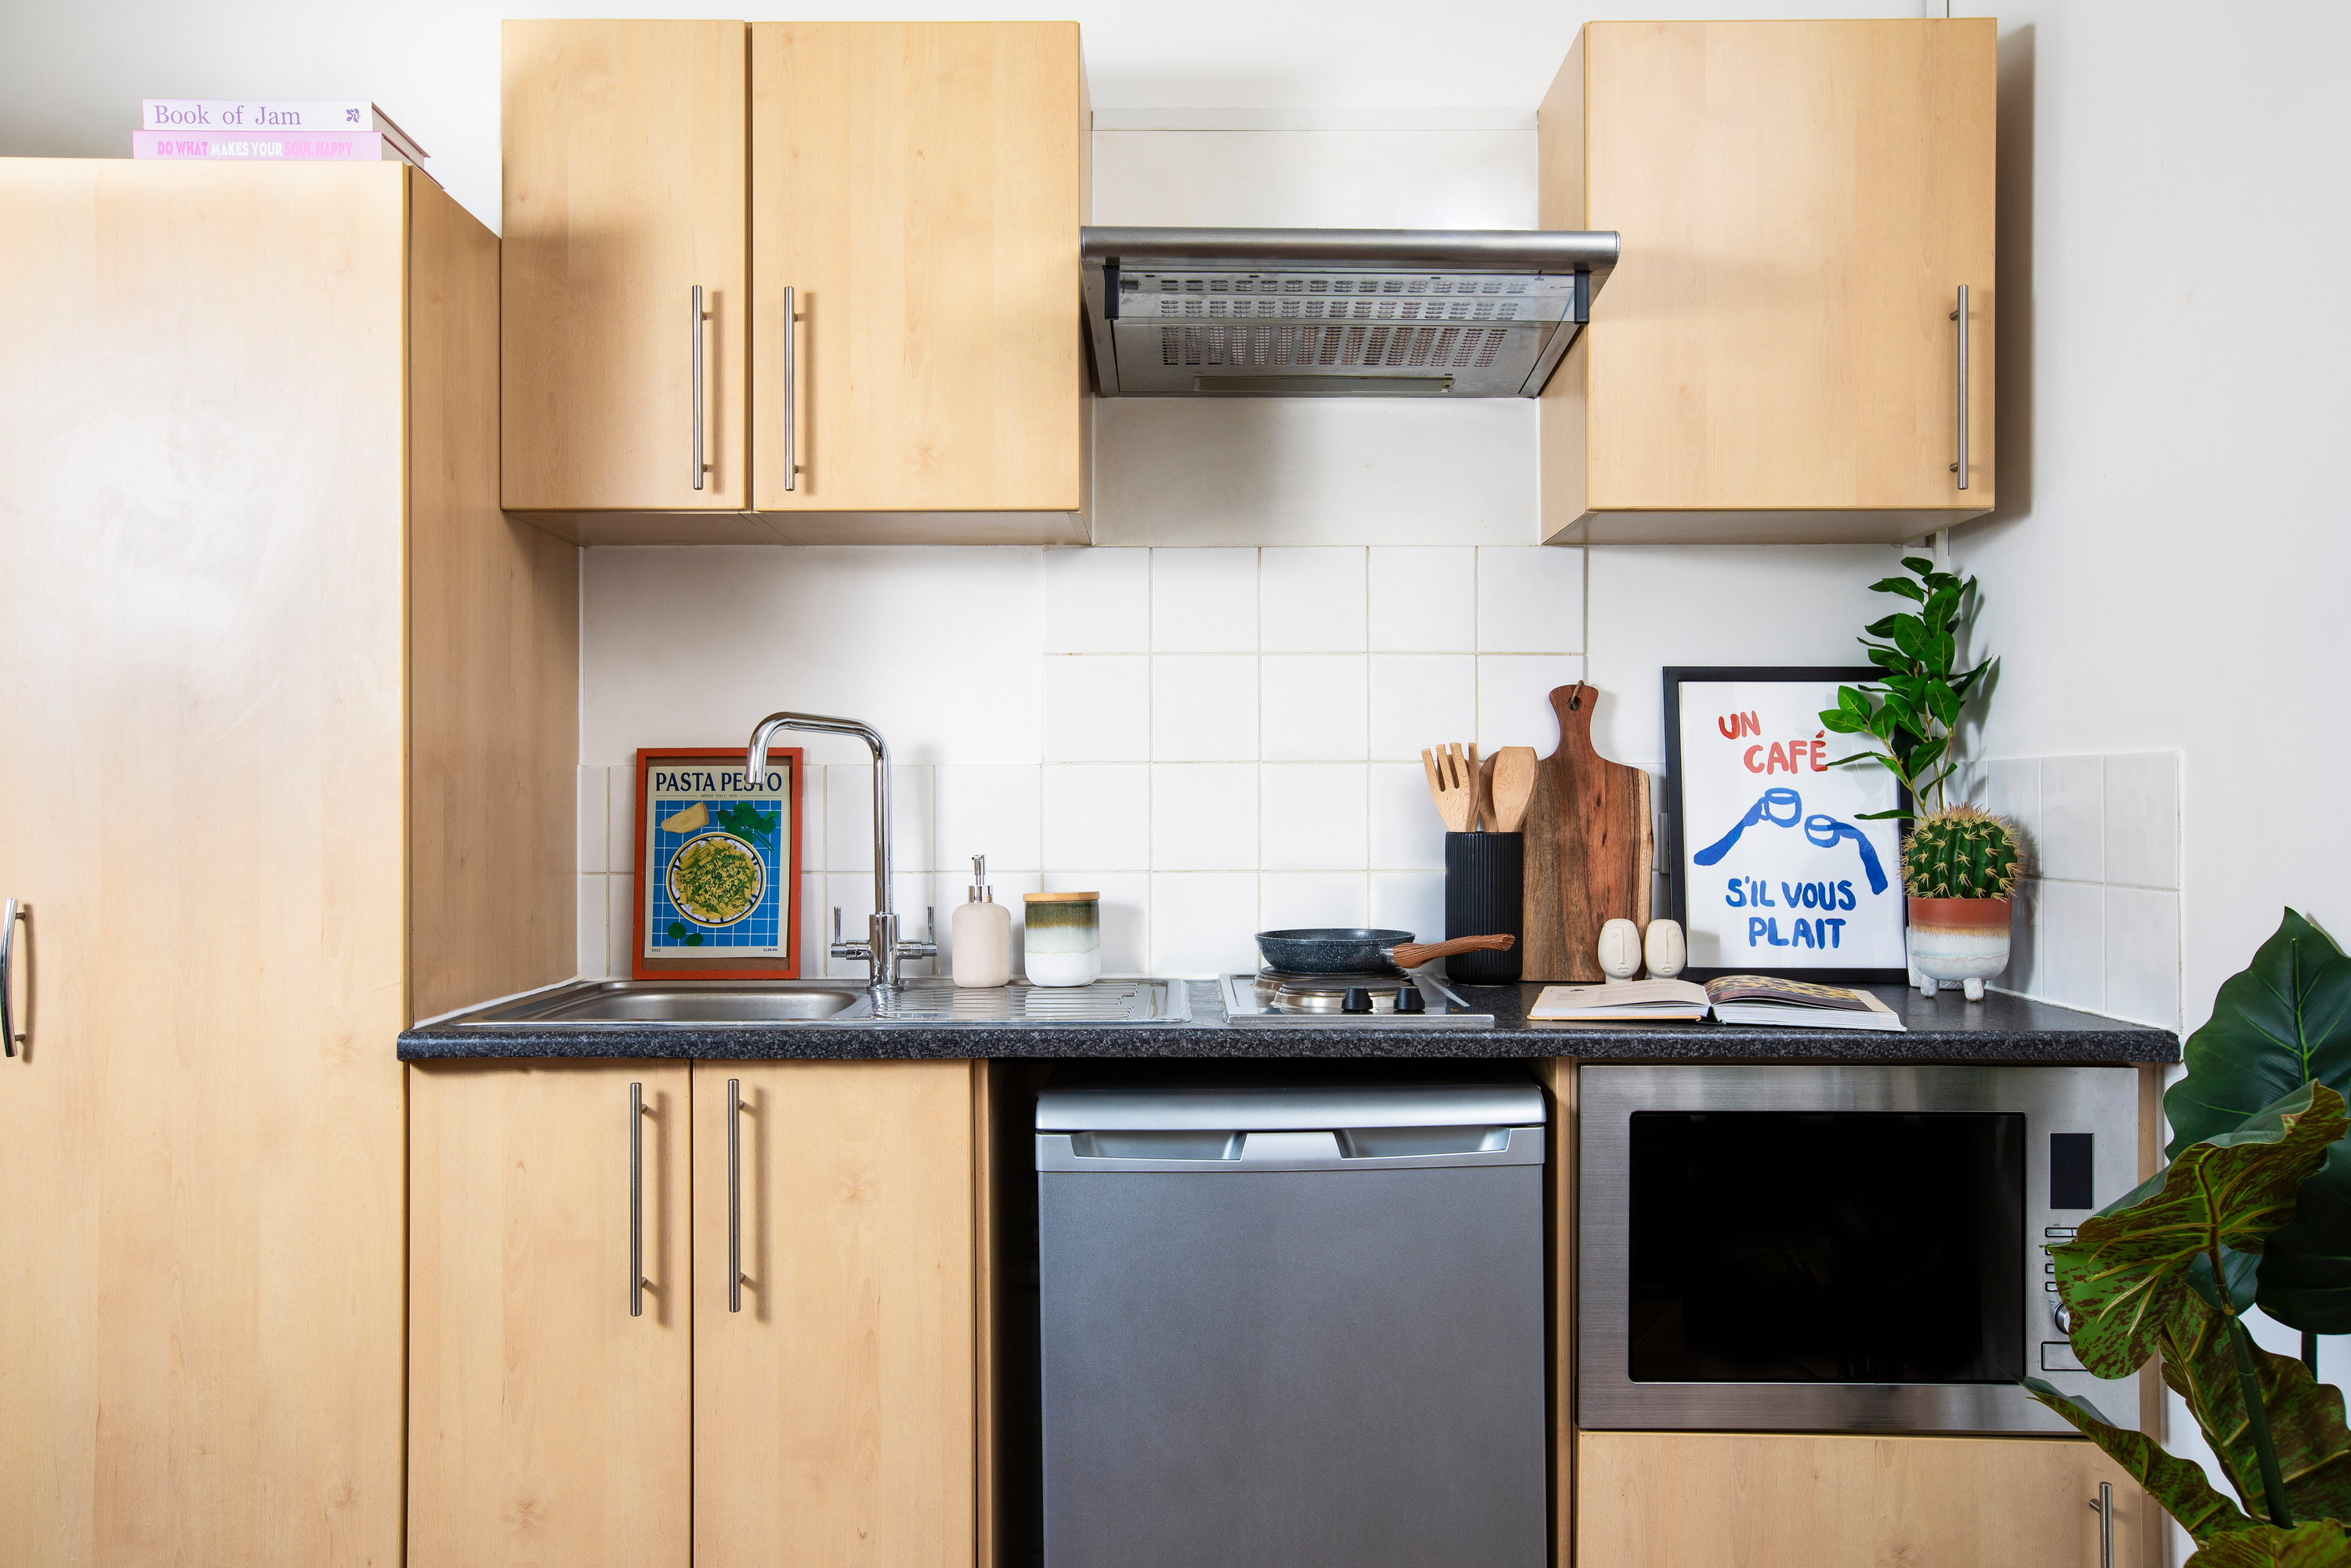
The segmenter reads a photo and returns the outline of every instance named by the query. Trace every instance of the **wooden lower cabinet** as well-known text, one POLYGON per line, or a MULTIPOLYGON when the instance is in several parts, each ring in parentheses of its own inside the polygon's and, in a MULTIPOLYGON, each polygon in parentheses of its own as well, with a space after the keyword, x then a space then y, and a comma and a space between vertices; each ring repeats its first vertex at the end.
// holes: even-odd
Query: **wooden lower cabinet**
POLYGON ((411 1271, 410 1568, 563 1563, 566 1568, 968 1568, 976 1554, 974 1063, 801 1061, 718 1064, 620 1061, 416 1066, 411 1070, 411 1271), (641 1085, 635 1217, 642 1227, 643 1315, 631 1314, 631 1085, 641 1085), (729 1294, 729 1254, 739 1249, 741 1290, 729 1294))
POLYGON ((2028 1563, 2042 1568, 2101 1568, 2098 1483, 2112 1482, 2116 1505, 2115 1565, 2150 1568, 2161 1561, 2162 1515, 2124 1472, 2085 1440, 1740 1434, 1585 1432, 1577 1436, 1575 1568, 2003 1568, 2028 1563))
POLYGON ((695 1568, 962 1568, 975 1551, 973 1064, 967 1061, 696 1063, 693 1072, 695 1386, 694 1544, 695 1568), (729 1227, 739 1215, 740 1295, 728 1292, 729 1227), (739 1204, 729 1204, 730 1176, 739 1180, 739 1204), (726 1123, 739 1094, 735 1141, 726 1123))
POLYGON ((503 1063, 411 1068, 410 1568, 482 1568, 562 1563, 568 1568, 685 1568, 690 1561, 692 1326, 688 1282, 688 1070, 684 1062, 617 1061, 588 1064, 503 1063), (631 1291, 632 1188, 635 1186, 644 1290, 631 1291), (639 1180, 632 1182, 632 1085, 643 1105, 633 1137, 639 1180))

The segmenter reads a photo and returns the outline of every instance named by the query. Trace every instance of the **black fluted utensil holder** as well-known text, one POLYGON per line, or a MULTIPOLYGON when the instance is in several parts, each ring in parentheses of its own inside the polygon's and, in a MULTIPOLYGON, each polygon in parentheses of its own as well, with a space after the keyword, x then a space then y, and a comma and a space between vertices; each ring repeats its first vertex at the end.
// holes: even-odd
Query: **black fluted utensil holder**
MULTIPOLYGON (((1523 940, 1523 834, 1515 832, 1447 832, 1446 840, 1446 938, 1502 932, 1523 940)), ((1519 942, 1507 951, 1481 951, 1450 956, 1446 961, 1448 977, 1473 984, 1516 983, 1522 973, 1522 956, 1519 942)))

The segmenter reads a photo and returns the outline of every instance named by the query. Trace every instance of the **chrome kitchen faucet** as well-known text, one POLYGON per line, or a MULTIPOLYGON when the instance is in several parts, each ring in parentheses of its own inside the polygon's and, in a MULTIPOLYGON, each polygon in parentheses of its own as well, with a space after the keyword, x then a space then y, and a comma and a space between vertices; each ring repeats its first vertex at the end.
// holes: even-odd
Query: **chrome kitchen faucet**
POLYGON ((879 994, 893 990, 900 985, 899 966, 903 959, 934 958, 938 951, 934 941, 900 941, 897 917, 891 904, 892 843, 889 765, 886 743, 874 728, 857 720, 778 711, 757 724, 747 747, 747 777, 760 777, 771 737, 779 729, 848 735, 862 738, 872 752, 875 884, 868 941, 839 941, 838 921, 829 953, 834 958, 867 960, 870 967, 870 988, 879 994))

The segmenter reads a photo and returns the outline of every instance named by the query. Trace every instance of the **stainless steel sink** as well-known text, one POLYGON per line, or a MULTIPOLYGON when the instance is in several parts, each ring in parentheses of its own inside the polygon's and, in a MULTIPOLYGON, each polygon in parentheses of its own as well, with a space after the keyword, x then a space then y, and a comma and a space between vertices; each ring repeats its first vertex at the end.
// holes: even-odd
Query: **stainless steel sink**
POLYGON ((910 980, 890 994, 878 1011, 871 992, 839 981, 705 982, 647 981, 580 981, 446 1020, 455 1027, 761 1027, 824 1021, 884 1027, 893 1024, 1003 1025, 1169 1023, 1190 1019, 1188 988, 1183 980, 1102 980, 1084 987, 1046 988, 1022 984, 983 989, 959 989, 945 977, 910 980))
POLYGON ((758 1026, 830 1019, 850 1022, 871 1016, 869 999, 862 990, 833 985, 816 986, 786 982, 696 983, 612 981, 586 982, 538 994, 454 1020, 465 1026, 509 1026, 520 1024, 600 1025, 758 1026))

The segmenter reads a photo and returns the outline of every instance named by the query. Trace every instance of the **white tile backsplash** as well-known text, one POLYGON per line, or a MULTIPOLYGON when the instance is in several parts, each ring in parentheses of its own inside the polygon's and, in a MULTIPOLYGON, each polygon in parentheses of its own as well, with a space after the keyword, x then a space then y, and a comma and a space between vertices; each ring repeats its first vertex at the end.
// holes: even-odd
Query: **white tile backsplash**
POLYGON ((605 976, 611 978, 625 979, 633 977, 634 932, 634 876, 615 874, 607 877, 606 955, 605 976))
POLYGON ((2177 890, 2179 868, 2179 758, 2175 752, 2112 755, 2104 759, 2104 880, 2111 885, 2177 890))
POLYGON ((2037 866, 2040 829, 2040 765, 2036 759, 1997 759, 1984 765, 1983 809, 2010 821, 2020 832, 2026 845, 2028 867, 2037 866))
POLYGON ((637 772, 634 763, 607 767, 608 833, 605 869, 612 873, 634 873, 636 845, 637 772))
POLYGON ((1154 763, 1151 782, 1151 870, 1252 871, 1259 865, 1259 769, 1255 764, 1194 764, 1154 763))
POLYGON ((1477 549, 1430 547, 1372 547, 1368 552, 1369 647, 1375 652, 1426 653, 1473 653, 1477 647, 1477 549))
POLYGON ((1259 661, 1255 655, 1196 654, 1152 659, 1150 756, 1154 761, 1247 761, 1259 757, 1258 735, 1259 661))
POLYGON ((972 855, 986 854, 992 873, 998 866, 1008 872, 1042 869, 1040 826, 1042 769, 1032 764, 942 764, 935 768, 936 855, 926 862, 904 847, 895 850, 896 864, 910 866, 930 865, 968 876, 972 855))
POLYGON ((1376 761, 1416 760, 1421 751, 1449 742, 1466 742, 1474 736, 1479 669, 1474 655, 1451 653, 1375 653, 1370 657, 1370 757, 1376 761))
POLYGON ((2071 882, 2043 882, 2039 891, 2036 912, 2040 932, 2040 996, 2066 1006, 2105 1011, 2105 937, 2104 889, 2094 884, 2071 882))
POLYGON ((1489 754, 1505 746, 1531 746, 1540 756, 1549 756, 1556 749, 1559 735, 1557 719, 1549 699, 1552 690, 1574 684, 1583 678, 1584 660, 1579 656, 1480 655, 1478 660, 1477 737, 1481 752, 1489 754))
POLYGON ((1260 659, 1262 736, 1260 756, 1270 761, 1363 761, 1367 756, 1368 661, 1360 654, 1282 654, 1260 659))
POLYGON ((1515 548, 1485 547, 1478 551, 1478 648, 1480 653, 1582 653, 1583 649, 1584 596, 1584 552, 1581 549, 1542 547, 1515 548))
POLYGON ((1367 879, 1362 872, 1268 872, 1259 876, 1259 930, 1282 930, 1340 927, 1361 928, 1369 924, 1367 879))
POLYGON ((577 879, 577 965, 580 978, 607 978, 609 961, 607 943, 607 875, 591 873, 580 875, 577 879))
POLYGON ((1259 550, 1246 548, 1161 549, 1151 552, 1151 646, 1157 653, 1255 653, 1258 649, 1259 550))
MULTIPOLYGON (((871 873, 873 865, 873 769, 868 765, 833 765, 823 769, 825 793, 823 866, 826 870, 871 873)), ((934 865, 934 768, 927 765, 893 761, 891 768, 893 869, 931 869, 934 865)), ((804 815, 801 828, 805 839, 810 823, 804 815)))
POLYGON ((1375 871, 1443 871, 1446 831, 1428 789, 1426 766, 1416 761, 1410 763, 1374 762, 1368 768, 1370 866, 1375 871))
POLYGON ((1366 598, 1365 549, 1360 547, 1292 547, 1263 549, 1259 553, 1259 651, 1266 653, 1356 653, 1366 649, 1366 598))
POLYGON ((2042 758, 2040 765, 2041 828, 2037 870, 2046 879, 2094 883, 2104 881, 2104 758, 2091 756, 2042 758))
POLYGON ((1204 976, 1253 970, 1259 962, 1254 938, 1259 915, 1258 873, 1155 873, 1152 877, 1150 936, 1153 973, 1170 976, 1204 976))
POLYGON ((1152 660, 1142 655, 1046 656, 1042 661, 1043 706, 1043 756, 1046 762, 1147 761, 1151 758, 1152 660))
POLYGON ((1410 930, 1419 941, 1443 940, 1445 934, 1445 876, 1441 870, 1434 872, 1374 871, 1370 875, 1369 925, 1378 928, 1410 930))
MULTIPOLYGON (((1259 865, 1266 871, 1361 872, 1367 868, 1367 769, 1364 764, 1300 764, 1267 763, 1260 771, 1261 832, 1259 865)), ((1346 924, 1333 919, 1320 924, 1346 924)))
POLYGON ((2179 1022, 2179 897, 2176 892, 2109 885, 2105 890, 2105 979, 2104 1011, 2176 1030, 2179 1022))
POLYGON ((1042 815, 1043 864, 1143 872, 1150 867, 1150 767, 1145 764, 1055 764, 1043 768, 1042 815))
POLYGON ((1045 653, 1112 653, 1148 652, 1150 645, 1150 551, 1144 549, 1055 549, 1045 552, 1046 627, 1045 653))

